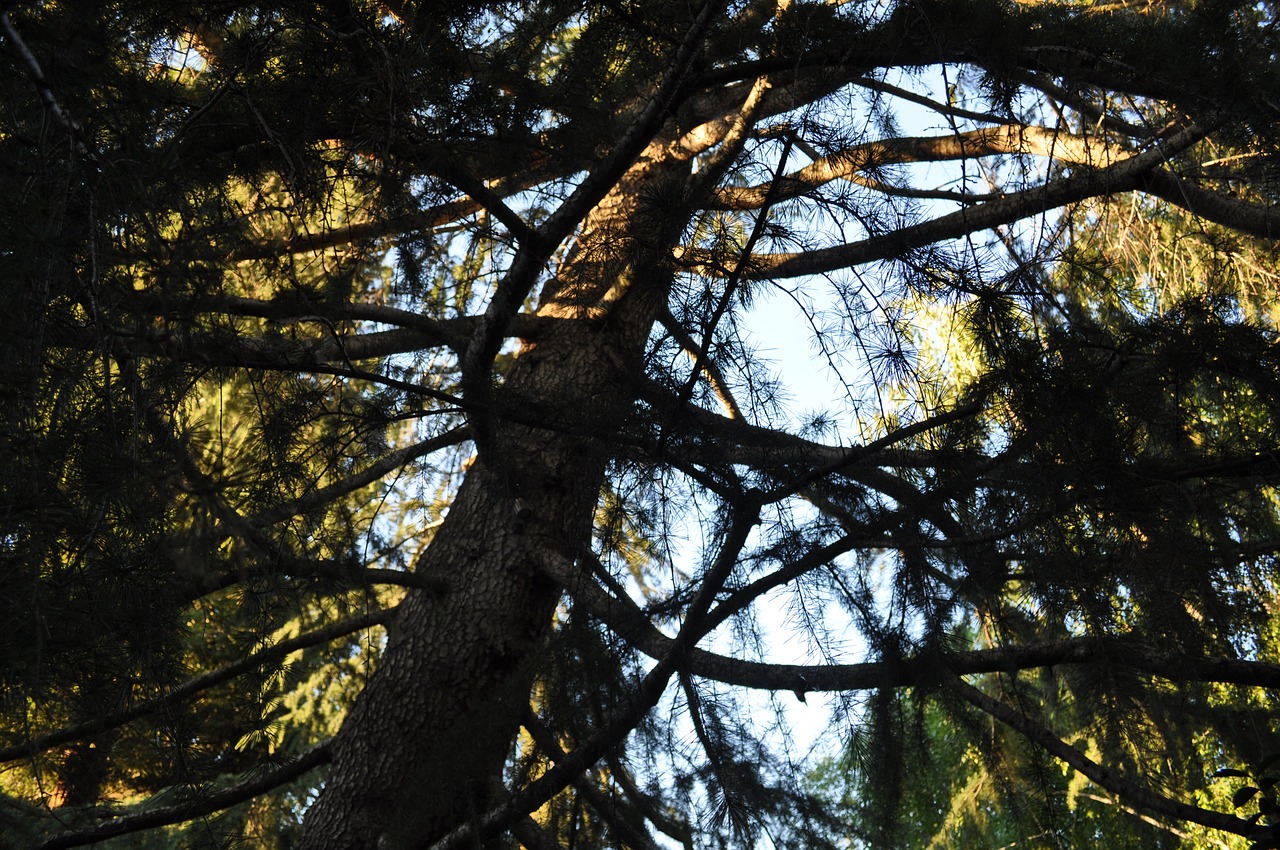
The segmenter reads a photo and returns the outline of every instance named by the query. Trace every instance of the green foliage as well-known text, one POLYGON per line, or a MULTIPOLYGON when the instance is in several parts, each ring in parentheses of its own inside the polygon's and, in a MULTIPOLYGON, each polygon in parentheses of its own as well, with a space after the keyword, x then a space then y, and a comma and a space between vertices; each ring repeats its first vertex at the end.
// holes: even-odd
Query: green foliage
POLYGON ((1251 772, 1235 768, 1223 768, 1212 774, 1216 779, 1237 778, 1246 780, 1245 784, 1239 785, 1231 796, 1231 804, 1238 809, 1251 809, 1254 813, 1247 819, 1255 827, 1247 836, 1250 850, 1264 850, 1280 846, 1280 833, 1279 829, 1280 805, 1275 787, 1280 778, 1274 771, 1276 763, 1280 761, 1280 754, 1272 753, 1261 757, 1251 772))
POLYGON ((1278 63, 1271 3, 754 2, 152 2, 67 2, 3 6, 0 156, 0 652, 0 845, 323 848, 315 811, 352 825, 381 805, 397 820, 351 846, 413 842, 578 847, 910 847, 1209 846, 1221 833, 1275 847, 1277 733, 1280 350, 1276 257, 1278 63), (805 762, 785 721, 794 695, 808 708, 832 695, 827 757, 805 762), (764 330, 794 309, 817 361, 775 361, 764 330), (319 789, 357 786, 336 803, 319 789))

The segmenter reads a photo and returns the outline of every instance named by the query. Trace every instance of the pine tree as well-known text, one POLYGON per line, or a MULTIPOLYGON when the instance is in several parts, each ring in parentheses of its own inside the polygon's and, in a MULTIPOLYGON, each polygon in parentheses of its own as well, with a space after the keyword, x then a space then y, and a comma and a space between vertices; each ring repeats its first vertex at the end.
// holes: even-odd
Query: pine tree
POLYGON ((1258 777, 1277 742, 1274 716, 1280 393, 1274 286, 1280 87, 1274 7, 1223 2, 1010 3, 997 0, 413 3, 324 0, 257 3, 3 3, 3 404, 0 753, 6 841, 50 850, 114 839, 122 846, 374 847, 751 845, 846 846, 931 835, 928 808, 959 810, 954 765, 970 759, 1029 814, 991 821, 1056 847, 1137 823, 1245 837, 1271 825, 1205 774, 1224 766, 1258 777), (812 781, 784 726, 786 706, 825 701, 855 746, 859 821, 812 781), (773 362, 759 335, 787 310, 808 325, 819 378, 773 362), (1082 825, 1063 795, 1116 808, 1082 825), (786 639, 806 643, 808 664, 777 663, 786 639))

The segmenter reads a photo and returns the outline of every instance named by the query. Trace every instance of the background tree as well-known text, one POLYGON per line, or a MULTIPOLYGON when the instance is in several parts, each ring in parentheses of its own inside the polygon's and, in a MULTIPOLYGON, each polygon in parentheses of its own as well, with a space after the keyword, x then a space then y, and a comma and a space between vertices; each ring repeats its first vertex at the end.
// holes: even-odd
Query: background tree
POLYGON ((3 4, 5 129, 3 438, 3 775, 5 840, 22 845, 379 847, 749 845, 845 846, 939 835, 935 822, 981 798, 996 833, 1053 847, 1112 833, 1243 837, 1258 829, 1207 772, 1257 762, 1273 749, 1280 354, 1274 332, 1276 21, 1271 3, 740 2, 278 3, 85 3, 3 4), (813 781, 785 726, 785 708, 830 694, 836 729, 852 730, 857 817, 813 781), (771 361, 759 331, 790 304, 808 322, 824 380, 771 361), (801 637, 808 663, 780 664, 779 645, 801 637), (1080 822, 1081 798, 1112 808, 1080 822), (998 814, 1018 794, 1029 813, 998 814))

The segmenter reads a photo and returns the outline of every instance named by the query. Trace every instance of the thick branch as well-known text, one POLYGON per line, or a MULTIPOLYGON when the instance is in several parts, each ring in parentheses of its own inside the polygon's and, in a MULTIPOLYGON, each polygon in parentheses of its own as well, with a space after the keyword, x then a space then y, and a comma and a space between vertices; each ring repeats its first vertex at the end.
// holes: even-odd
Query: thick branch
POLYGON ((1145 176, 1141 183, 1142 190, 1190 212, 1195 215, 1231 229, 1266 239, 1280 238, 1280 206, 1251 202, 1204 189, 1166 169, 1158 169, 1145 176))
POLYGON ((8 9, 11 4, 6 4, 6 8, 0 13, 0 27, 15 50, 37 90, 40 98, 54 118, 71 136, 77 153, 92 161, 96 161, 97 155, 88 144, 82 127, 59 102, 53 92, 38 60, 11 22, 8 9))
POLYGON ((987 156, 1013 154, 1043 157, 1070 164, 1104 167, 1127 155, 1122 149, 1100 137, 1073 134, 1021 124, 1007 124, 942 136, 883 139, 854 146, 821 158, 773 183, 742 188, 720 187, 710 207, 721 209, 753 209, 764 205, 772 187, 776 185, 776 200, 781 201, 801 196, 831 181, 850 178, 858 173, 890 165, 965 160, 987 156))
MULTIPOLYGON (((1140 188, 1146 174, 1203 138, 1204 131, 1194 127, 1180 132, 1150 150, 1124 158, 1107 167, 1082 173, 1019 192, 979 205, 853 243, 798 253, 783 253, 753 257, 750 274, 757 279, 778 279, 825 273, 873 261, 904 256, 916 248, 1017 221, 1086 199, 1140 188)), ((703 274, 718 277, 721 273, 713 257, 701 250, 676 249, 676 259, 703 274)))
MULTIPOLYGON (((695 675, 733 685, 764 690, 851 691, 914 686, 935 681, 941 669, 956 675, 1007 672, 1063 665, 1091 664, 1112 661, 1170 681, 1217 683, 1273 689, 1280 688, 1280 664, 1213 657, 1193 656, 1157 650, 1132 639, 1077 638, 1028 646, 969 651, 886 662, 871 662, 843 665, 790 665, 748 661, 694 648, 687 650, 685 669, 695 675)), ((577 607, 605 624, 634 648, 653 658, 664 658, 671 650, 673 640, 656 628, 628 596, 612 596, 588 576, 565 561, 547 566, 547 573, 565 588, 577 607)), ((814 566, 829 557, 825 549, 810 560, 814 566)), ((711 621, 716 625, 723 620, 718 616, 711 621)))
POLYGON ((253 317, 283 322, 322 318, 335 323, 349 321, 364 321, 414 330, 433 337, 439 342, 453 347, 466 332, 465 319, 442 320, 429 317, 419 312, 399 309, 385 305, 350 302, 337 305, 314 301, 300 295, 283 294, 270 300, 228 295, 181 297, 150 291, 125 293, 126 302, 138 313, 175 316, 185 318, 209 314, 253 317))
MULTIPOLYGON (((490 178, 487 190, 483 182, 467 184, 476 192, 468 192, 467 196, 403 214, 386 216, 317 232, 302 232, 240 244, 230 249, 203 251, 184 244, 184 250, 195 250, 194 257, 222 262, 271 259, 282 256, 317 253, 340 246, 377 240, 417 231, 429 231, 449 225, 488 209, 492 212, 507 199, 546 182, 560 178, 580 168, 581 164, 568 157, 553 161, 543 158, 531 163, 520 158, 521 169, 510 175, 490 178)), ((449 154, 402 145, 396 148, 395 154, 404 162, 427 161, 438 164, 449 154)), ((508 225, 519 228, 512 231, 517 237, 528 232, 527 226, 521 229, 515 220, 508 225)), ((334 132, 332 137, 341 138, 341 133, 334 132)))
MULTIPOLYGON (((716 397, 721 403, 730 419, 743 420, 743 414, 722 371, 717 363, 709 357, 704 357, 701 366, 716 397)), ((697 366, 700 348, 697 342, 679 323, 664 305, 659 321, 697 366)))
MULTIPOLYGON (((337 305, 312 301, 301 297, 280 297, 269 300, 232 296, 176 297, 149 292, 127 294, 127 304, 134 313, 142 315, 169 316, 182 320, 208 315, 221 315, 259 318, 282 323, 320 322, 333 326, 348 322, 366 322, 378 325, 389 325, 399 330, 348 336, 342 340, 347 356, 355 360, 347 343, 353 343, 363 358, 442 346, 461 351, 480 321, 479 317, 465 316, 443 319, 433 318, 417 311, 402 310, 390 306, 349 302, 337 305), (377 342, 353 342, 366 335, 377 342), (383 349, 382 354, 372 353, 378 346, 383 349)), ((512 316, 508 331, 513 336, 525 339, 538 339, 554 327, 581 320, 523 314, 512 316)), ((335 346, 330 335, 291 342, 308 350, 335 346)), ((209 345, 225 345, 225 341, 210 341, 209 345)))
POLYGON ((188 599, 192 601, 244 582, 248 579, 263 576, 286 577, 292 579, 325 579, 344 583, 348 586, 365 587, 376 585, 389 585, 421 590, 436 596, 449 592, 451 585, 445 579, 397 569, 371 568, 330 559, 321 561, 299 559, 292 562, 273 561, 268 565, 225 572, 219 575, 197 579, 190 584, 188 599))

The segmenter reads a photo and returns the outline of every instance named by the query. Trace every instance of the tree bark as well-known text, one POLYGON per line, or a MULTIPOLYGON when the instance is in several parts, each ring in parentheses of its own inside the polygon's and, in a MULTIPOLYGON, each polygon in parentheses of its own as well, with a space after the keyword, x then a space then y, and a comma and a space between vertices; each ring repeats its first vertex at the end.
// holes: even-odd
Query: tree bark
POLYGON ((679 231, 685 220, 666 206, 658 217, 646 215, 638 198, 662 164, 653 146, 584 221, 572 251, 542 294, 539 315, 570 320, 522 348, 506 380, 490 394, 496 409, 471 411, 486 418, 492 445, 482 445, 448 513, 416 570, 450 589, 440 596, 412 590, 398 611, 380 662, 335 740, 333 766, 321 796, 307 815, 302 846, 308 850, 397 850, 423 847, 490 807, 536 675, 538 653, 548 633, 561 588, 548 577, 544 566, 588 544, 608 456, 604 443, 629 411, 645 342, 672 275, 646 246, 661 237, 652 226, 679 231), (500 415, 503 408, 518 410, 522 421, 536 414, 547 428, 516 424, 500 415))

